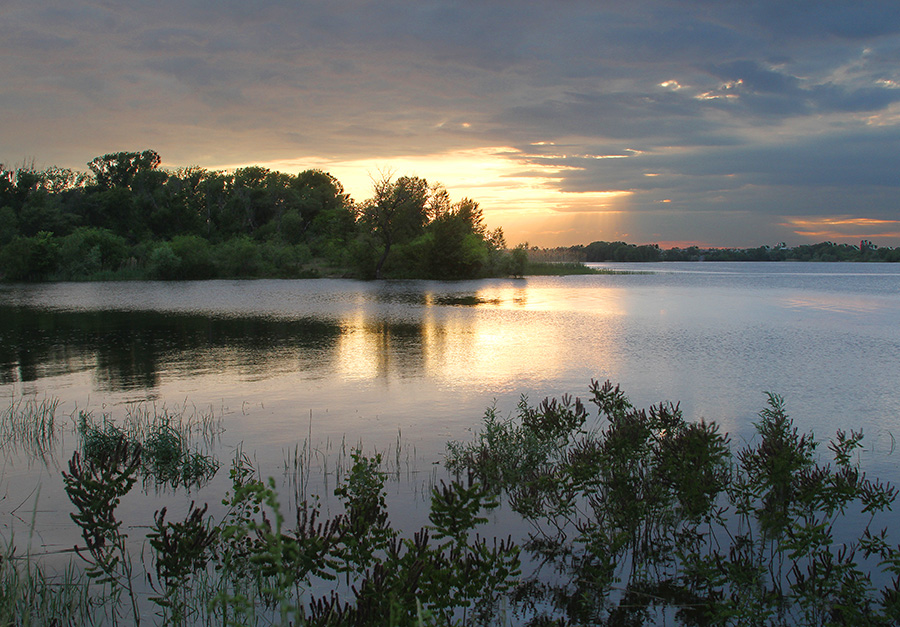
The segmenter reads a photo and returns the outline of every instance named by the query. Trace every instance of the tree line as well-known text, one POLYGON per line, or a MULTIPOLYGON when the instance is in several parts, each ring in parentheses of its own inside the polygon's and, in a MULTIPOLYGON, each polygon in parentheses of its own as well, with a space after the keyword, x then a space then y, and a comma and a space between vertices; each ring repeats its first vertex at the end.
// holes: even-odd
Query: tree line
POLYGON ((531 248, 528 252, 530 260, 537 261, 598 262, 614 261, 620 262, 705 261, 821 261, 825 262, 852 261, 900 262, 900 248, 880 247, 867 240, 862 240, 859 245, 827 241, 790 247, 783 243, 772 246, 765 245, 753 248, 702 248, 695 246, 664 249, 655 244, 636 245, 620 241, 612 242, 596 241, 589 244, 547 249, 531 248))
POLYGON ((213 278, 345 276, 363 278, 424 278, 457 279, 521 274, 527 257, 523 246, 508 251, 502 229, 488 230, 477 202, 468 198, 454 203, 444 187, 413 176, 394 177, 386 172, 373 182, 373 197, 358 203, 348 196, 340 182, 327 172, 310 168, 295 175, 253 165, 228 172, 189 167, 167 170, 160 167, 161 157, 154 151, 108 153, 90 161, 86 172, 55 167, 39 170, 32 165, 6 170, 0 164, 0 278, 10 281, 116 279, 209 279, 213 278))

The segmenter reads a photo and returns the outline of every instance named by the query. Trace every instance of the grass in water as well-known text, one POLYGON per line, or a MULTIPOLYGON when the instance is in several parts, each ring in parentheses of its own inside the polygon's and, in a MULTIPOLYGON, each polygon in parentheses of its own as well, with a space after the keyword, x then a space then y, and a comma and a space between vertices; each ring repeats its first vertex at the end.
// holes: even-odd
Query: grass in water
POLYGON ((59 426, 56 420, 56 414, 59 404, 59 398, 46 398, 39 401, 34 398, 21 398, 12 401, 8 407, 0 413, 0 449, 22 450, 35 456, 44 457, 52 453, 58 438, 59 426))
MULTIPOLYGON (((139 452, 144 478, 157 484, 178 487, 200 486, 213 477, 220 466, 214 457, 191 448, 189 438, 193 423, 183 419, 182 414, 172 414, 166 411, 150 413, 142 410, 127 414, 124 427, 117 426, 106 413, 98 422, 90 412, 79 412, 77 430, 82 440, 82 455, 89 460, 97 460, 111 455, 122 446, 127 446, 139 452)), ((205 422, 200 433, 208 439, 215 434, 205 422)))
POLYGON ((528 262, 524 272, 524 276, 557 276, 580 275, 606 275, 637 274, 649 274, 649 272, 617 270, 606 268, 598 268, 590 267, 580 262, 528 262))
POLYGON ((74 454, 64 478, 86 546, 79 553, 89 566, 56 579, 8 549, 0 557, 0 624, 88 624, 96 620, 98 596, 106 605, 100 620, 132 625, 155 611, 155 624, 446 627, 485 625, 762 625, 896 625, 900 619, 900 550, 879 522, 896 499, 897 490, 860 472, 861 432, 838 433, 828 446, 830 461, 820 462, 815 437, 796 430, 780 397, 771 393, 756 425, 757 437, 738 448, 712 423, 686 421, 676 403, 635 409, 620 388, 592 381, 588 402, 568 396, 531 405, 523 396, 514 415, 504 418, 491 407, 473 440, 448 445, 447 467, 457 480, 433 484, 428 497, 428 523, 416 531, 392 526, 385 483, 410 462, 399 432, 395 444, 368 457, 343 441, 315 449, 308 438, 285 455, 285 473, 298 485, 295 504, 283 508, 274 479, 264 480, 240 449, 231 466, 231 485, 216 516, 193 502, 184 517, 160 509, 146 525, 125 525, 116 508, 144 468, 146 449, 162 462, 179 459, 187 438, 171 421, 148 421, 137 442, 124 426, 80 416, 98 459, 89 460, 85 449, 74 454), (533 531, 516 539, 481 535, 490 513, 502 503, 533 531), (326 484, 331 476, 341 508, 334 514, 308 486, 326 484), (131 554, 126 535, 141 527, 149 529, 141 559, 131 554), (146 581, 153 594, 136 589, 146 581), (519 556, 528 553, 526 573, 519 556), (58 604, 72 604, 69 615, 58 604))
POLYGON ((28 555, 17 555, 13 545, 9 544, 0 548, 0 625, 34 626, 61 625, 90 625, 101 624, 105 602, 103 596, 94 594, 87 577, 74 563, 69 563, 60 574, 48 571, 28 555))

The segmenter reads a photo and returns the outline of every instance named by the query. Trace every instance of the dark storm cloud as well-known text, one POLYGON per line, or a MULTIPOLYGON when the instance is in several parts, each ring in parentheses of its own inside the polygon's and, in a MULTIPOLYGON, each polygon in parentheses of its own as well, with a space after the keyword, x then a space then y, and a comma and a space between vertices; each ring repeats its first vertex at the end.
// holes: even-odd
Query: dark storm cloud
POLYGON ((767 217, 785 211, 774 190, 790 188, 790 198, 815 198, 819 212, 847 213, 846 201, 830 206, 822 189, 840 186, 868 199, 866 210, 883 216, 900 192, 890 175, 897 170, 897 130, 900 124, 900 4, 894 1, 670 0, 621 3, 571 0, 560 2, 493 0, 362 1, 163 0, 147 3, 72 0, 66 3, 13 0, 0 5, 0 133, 4 163, 32 154, 43 163, 81 168, 92 157, 112 150, 155 148, 170 165, 263 162, 311 155, 376 162, 394 156, 427 156, 455 150, 497 147, 527 175, 538 177, 557 167, 548 184, 565 191, 632 191, 630 211, 651 214, 662 200, 670 200, 669 221, 681 206, 713 207, 730 195, 739 209, 767 217))

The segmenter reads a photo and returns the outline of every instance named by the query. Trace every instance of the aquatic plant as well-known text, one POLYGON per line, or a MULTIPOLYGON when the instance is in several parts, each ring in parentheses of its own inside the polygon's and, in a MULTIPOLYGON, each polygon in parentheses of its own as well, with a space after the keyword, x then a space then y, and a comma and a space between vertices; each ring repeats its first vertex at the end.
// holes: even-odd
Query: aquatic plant
POLYGON ((431 485, 427 525, 415 531, 392 525, 385 486, 403 463, 399 433, 395 447, 368 455, 341 442, 337 462, 323 462, 332 445, 314 449, 307 441, 284 460, 297 503, 284 507, 275 481, 262 479, 248 456, 238 449, 230 468, 231 486, 223 500, 224 512, 214 516, 206 505, 192 503, 181 519, 160 508, 148 526, 146 551, 138 561, 116 508, 149 468, 182 464, 187 437, 174 422, 147 421, 142 431, 81 414, 82 447, 74 453, 63 478, 84 545, 75 548, 87 567, 65 571, 61 580, 46 574, 29 556, 17 560, 11 547, 0 556, 0 603, 18 609, 6 622, 41 624, 64 601, 75 606, 58 614, 61 624, 137 623, 152 602, 158 624, 352 626, 587 625, 601 624, 762 625, 893 625, 900 621, 900 550, 882 523, 898 492, 891 486, 867 477, 860 467, 862 432, 838 432, 828 446, 830 461, 822 461, 816 439, 795 429, 781 397, 769 393, 750 442, 736 448, 714 423, 686 421, 678 404, 664 403, 638 410, 618 386, 594 381, 589 388, 589 403, 567 395, 533 405, 523 396, 512 416, 501 418, 495 406, 487 409, 481 431, 469 442, 449 442, 446 464, 456 478, 431 485), (503 503, 530 524, 533 531, 524 539, 484 537, 490 514, 503 503), (339 512, 322 505, 329 494, 309 489, 312 460, 319 456, 323 482, 334 477, 339 512))
POLYGON ((150 546, 154 553, 155 582, 149 577, 151 585, 159 594, 149 599, 160 607, 160 615, 164 624, 171 625, 189 624, 190 620, 199 613, 190 606, 189 600, 193 591, 192 579, 204 571, 211 557, 211 548, 217 539, 219 531, 205 517, 208 506, 197 508, 193 501, 183 521, 166 521, 167 508, 163 508, 155 514, 155 522, 147 536, 150 546))
POLYGON ((0 547, 0 625, 16 625, 24 627, 54 625, 89 625, 100 624, 106 604, 105 597, 93 594, 85 573, 72 562, 58 574, 43 568, 30 554, 18 555, 13 543, 9 542, 0 547))
POLYGON ((77 450, 68 464, 69 471, 62 474, 66 491, 76 510, 71 516, 81 530, 86 547, 75 547, 77 552, 88 564, 86 572, 91 579, 108 587, 110 596, 117 599, 123 592, 127 594, 131 607, 131 614, 135 624, 140 624, 140 613, 134 587, 133 567, 126 541, 128 535, 121 530, 121 521, 116 518, 116 510, 121 500, 131 489, 136 481, 135 475, 141 463, 140 447, 121 439, 108 455, 92 458, 83 458, 77 450))
POLYGON ((344 505, 344 512, 323 521, 317 502, 301 502, 296 511, 296 527, 288 529, 280 510, 273 483, 256 479, 248 460, 238 458, 232 468, 233 490, 226 502, 230 510, 220 525, 220 540, 214 547, 220 592, 213 598, 211 608, 221 621, 252 622, 261 618, 260 606, 271 609, 283 623, 306 625, 352 625, 491 624, 501 598, 512 588, 518 575, 518 548, 509 540, 499 542, 469 537, 474 528, 487 520, 478 513, 497 504, 487 501, 481 488, 467 489, 457 483, 433 490, 431 525, 404 539, 390 524, 386 507, 381 456, 366 457, 360 451, 351 451, 352 466, 335 492, 344 505), (322 589, 324 583, 331 591, 324 595, 311 592, 322 589))
POLYGON ((0 412, 0 449, 15 450, 21 449, 37 457, 45 457, 53 452, 59 433, 59 426, 56 420, 56 414, 60 402, 58 398, 45 398, 41 400, 23 397, 16 399, 12 399, 9 406, 0 412))
POLYGON ((493 407, 486 412, 482 431, 473 442, 449 444, 447 466, 507 497, 511 507, 536 527, 525 546, 552 576, 536 573, 517 594, 519 604, 531 608, 533 624, 626 622, 640 625, 673 617, 683 624, 742 625, 897 624, 900 595, 900 548, 888 544, 887 530, 874 527, 879 514, 891 508, 897 489, 865 476, 854 459, 863 434, 838 432, 830 447, 834 465, 819 463, 812 434, 799 435, 787 414, 782 397, 771 394, 756 426, 758 442, 732 453, 729 440, 714 424, 685 422, 678 405, 664 403, 645 410, 635 409, 619 387, 595 382, 590 386, 591 400, 598 408, 597 420, 589 425, 583 405, 571 399, 546 400, 534 409, 523 399, 514 418, 499 420, 493 407))
POLYGON ((91 413, 82 411, 78 417, 77 431, 81 438, 81 454, 87 459, 98 459, 112 455, 121 445, 127 445, 140 452, 141 469, 143 476, 158 485, 191 487, 201 485, 215 475, 219 466, 214 457, 190 449, 185 431, 185 425, 166 413, 152 415, 152 420, 137 422, 127 421, 128 430, 115 424, 108 414, 104 414, 100 422, 96 422, 91 413))

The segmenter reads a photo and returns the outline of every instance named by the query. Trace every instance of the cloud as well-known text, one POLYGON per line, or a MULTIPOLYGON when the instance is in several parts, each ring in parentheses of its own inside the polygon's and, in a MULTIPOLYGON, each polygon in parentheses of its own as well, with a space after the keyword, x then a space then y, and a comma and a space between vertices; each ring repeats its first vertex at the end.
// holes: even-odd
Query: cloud
POLYGON ((898 192, 896 146, 900 117, 900 7, 895 1, 645 0, 617 4, 580 0, 562 2, 335 0, 326 3, 294 0, 242 1, 160 0, 150 3, 113 3, 85 0, 56 4, 11 0, 0 9, 0 132, 4 163, 32 155, 41 163, 82 168, 93 156, 114 150, 155 148, 169 165, 296 162, 302 157, 330 163, 372 164, 396 159, 436 163, 436 158, 503 146, 509 167, 497 169, 521 186, 530 178, 538 187, 527 191, 553 192, 545 210, 558 215, 595 212, 588 193, 627 192, 619 231, 674 240, 659 229, 708 231, 696 215, 723 211, 722 237, 786 234, 787 199, 805 213, 847 215, 852 198, 867 198, 869 217, 886 214, 898 192))

